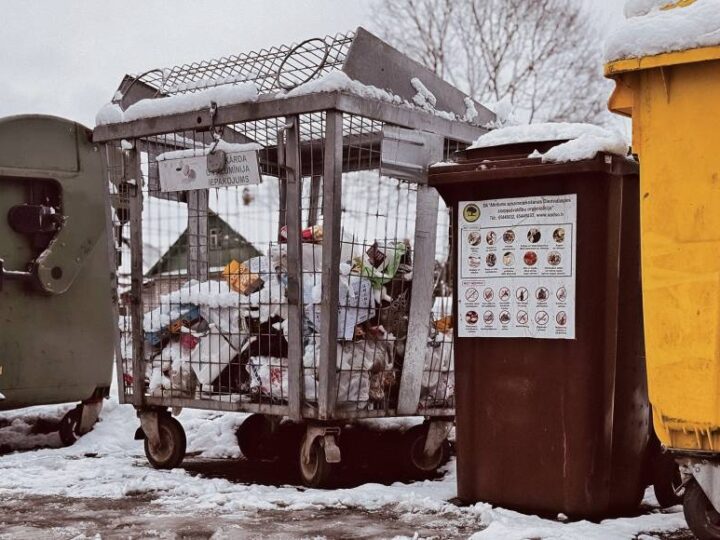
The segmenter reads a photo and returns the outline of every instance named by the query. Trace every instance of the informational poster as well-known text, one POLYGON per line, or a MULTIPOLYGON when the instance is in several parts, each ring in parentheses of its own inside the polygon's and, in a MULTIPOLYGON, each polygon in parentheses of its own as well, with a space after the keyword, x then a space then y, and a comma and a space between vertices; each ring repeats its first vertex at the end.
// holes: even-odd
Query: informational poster
POLYGON ((458 296, 458 337, 520 337, 550 339, 575 339, 575 307, 577 208, 577 194, 460 202, 458 219, 459 273, 458 296))
POLYGON ((214 173, 207 170, 207 155, 162 160, 158 161, 160 183, 162 192, 183 191, 259 184, 261 177, 259 167, 258 154, 256 150, 227 153, 226 165, 222 173, 214 173))

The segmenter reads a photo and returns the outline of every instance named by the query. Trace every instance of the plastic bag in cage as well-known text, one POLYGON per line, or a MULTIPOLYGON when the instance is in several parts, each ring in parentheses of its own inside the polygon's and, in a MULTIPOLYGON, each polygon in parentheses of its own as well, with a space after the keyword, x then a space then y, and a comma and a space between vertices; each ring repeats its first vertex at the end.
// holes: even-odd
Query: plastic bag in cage
MULTIPOLYGON (((353 404, 364 406, 368 401, 373 400, 383 399, 388 388, 384 384, 387 380, 387 375, 392 368, 392 337, 388 335, 388 341, 370 339, 351 342, 338 343, 337 356, 337 404, 353 404)), ((306 370, 310 369, 316 374, 319 363, 320 349, 319 336, 314 336, 305 348, 303 363, 306 370)), ((306 397, 310 400, 316 398, 306 397)))
POLYGON ((361 274, 371 280, 374 288, 379 289, 390 281, 395 275, 403 259, 407 250, 407 246, 405 242, 399 241, 389 241, 384 243, 377 241, 368 248, 363 255, 362 260, 357 262, 356 266, 361 274))
MULTIPOLYGON (((267 357, 250 357, 247 367, 250 374, 250 389, 257 392, 266 397, 278 400, 287 400, 289 395, 288 376, 288 362, 287 358, 267 357)), ((305 399, 311 401, 316 400, 316 381, 312 374, 306 372, 304 376, 304 385, 305 399)))
MULTIPOLYGON (((337 359, 337 401, 338 405, 349 404, 364 407, 370 399, 371 371, 375 362, 386 363, 388 353, 377 350, 377 344, 371 341, 359 341, 338 344, 337 359)), ((251 357, 248 364, 251 380, 250 387, 265 396, 280 399, 287 399, 288 393, 287 358, 251 357)), ((304 396, 306 401, 317 401, 317 369, 319 364, 320 344, 315 336, 305 348, 303 359, 303 370, 304 396)))
POLYGON ((438 332, 436 338, 428 342, 425 354, 424 368, 421 387, 421 405, 425 407, 440 406, 453 406, 455 384, 454 377, 454 361, 452 336, 438 332))
POLYGON ((187 348, 187 345, 180 340, 175 340, 170 342, 156 358, 150 363, 151 371, 148 391, 152 395, 168 395, 172 397, 193 397, 197 386, 197 379, 190 365, 190 352, 187 348))
POLYGON ((165 338, 174 333, 178 333, 180 328, 188 325, 197 320, 199 316, 199 311, 196 305, 189 303, 172 302, 166 297, 162 297, 161 302, 159 307, 150 312, 145 313, 143 323, 144 334, 146 346, 150 349, 159 347, 165 338))
MULTIPOLYGON (((355 332, 355 327, 374 316, 375 312, 372 301, 372 285, 369 279, 355 275, 341 275, 339 280, 338 339, 351 340, 355 332)), ((306 303, 305 310, 306 317, 310 320, 316 331, 320 329, 323 306, 321 302, 321 286, 319 274, 309 277, 315 284, 309 296, 305 290, 304 295, 306 301, 312 301, 312 303, 306 303)), ((308 281, 303 281, 306 289, 311 285, 308 281)))
POLYGON ((213 324, 206 335, 200 338, 197 344, 190 352, 189 364, 197 375, 198 382, 203 386, 203 390, 207 390, 206 386, 210 386, 237 354, 239 349, 240 335, 226 335, 213 324))
MULTIPOLYGON (((301 230, 301 241, 304 243, 317 243, 322 242, 323 236, 323 229, 322 225, 315 225, 301 230)), ((281 242, 287 242, 287 226, 282 226, 279 232, 279 238, 281 242)))
MULTIPOLYGON (((304 273, 320 273, 322 268, 322 245, 302 243, 302 269, 304 273)), ((287 256, 288 258, 287 248, 287 244, 275 244, 270 247, 269 254, 270 268, 284 275, 287 275, 288 265, 287 256)))

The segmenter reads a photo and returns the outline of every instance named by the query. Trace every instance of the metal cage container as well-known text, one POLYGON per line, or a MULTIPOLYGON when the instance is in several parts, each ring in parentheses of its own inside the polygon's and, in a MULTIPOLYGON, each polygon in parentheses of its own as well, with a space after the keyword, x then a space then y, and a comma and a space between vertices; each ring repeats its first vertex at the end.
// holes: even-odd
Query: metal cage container
POLYGON ((147 457, 155 467, 175 467, 184 455, 185 433, 167 409, 184 407, 255 413, 239 428, 240 448, 248 458, 263 457, 284 417, 303 427, 297 446, 303 481, 311 486, 326 484, 341 456, 338 441, 342 426, 357 419, 423 415, 429 420, 410 434, 410 462, 423 472, 435 468, 443 461, 453 409, 452 317, 445 280, 450 240, 448 210, 439 207, 438 193, 427 185, 427 165, 445 158, 479 136, 492 113, 361 28, 353 34, 306 41, 301 44, 127 77, 94 133, 95 141, 104 143, 114 207, 121 311, 118 370, 121 400, 138 408, 147 457))

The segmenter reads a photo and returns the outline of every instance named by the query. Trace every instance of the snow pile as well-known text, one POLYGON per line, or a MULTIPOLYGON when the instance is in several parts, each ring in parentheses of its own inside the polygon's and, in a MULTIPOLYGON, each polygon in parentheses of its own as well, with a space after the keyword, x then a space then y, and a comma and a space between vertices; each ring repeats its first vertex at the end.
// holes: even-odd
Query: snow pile
POLYGON ((549 123, 545 124, 533 124, 508 127, 491 131, 477 139, 469 149, 494 147, 515 144, 549 141, 568 141, 552 148, 544 154, 533 152, 529 157, 540 158, 545 162, 567 162, 591 159, 601 152, 619 155, 627 155, 629 147, 627 142, 620 133, 589 124, 567 123, 549 123))
POLYGON ((41 448, 57 448, 62 446, 57 430, 61 419, 67 411, 75 406, 71 404, 58 406, 37 406, 23 409, 0 413, 0 454, 14 451, 41 448))
POLYGON ((472 123, 477 118, 478 114, 474 101, 469 97, 465 97, 464 102, 466 109, 465 116, 464 114, 463 120, 467 122, 472 123))
POLYGON ((642 16, 646 15, 652 11, 657 11, 667 6, 672 3, 671 0, 627 0, 624 7, 624 14, 626 18, 642 16))
MULTIPOLYGON (((605 540, 637 538, 640 533, 657 534, 686 528, 680 506, 660 512, 651 489, 647 491, 640 516, 606 520, 599 523, 558 521, 531 516, 481 503, 460 508, 449 501, 456 496, 457 473, 454 460, 446 467, 444 477, 437 480, 385 485, 370 483, 347 489, 323 490, 233 482, 225 478, 210 478, 193 474, 182 468, 169 471, 154 470, 145 459, 142 442, 132 439, 139 424, 133 406, 119 406, 115 400, 106 401, 100 423, 70 448, 43 449, 0 456, 0 497, 39 496, 56 496, 118 499, 129 496, 153 496, 152 505, 169 514, 210 513, 216 517, 246 511, 269 510, 287 512, 289 518, 295 510, 351 508, 359 510, 388 512, 409 524, 414 523, 419 514, 434 516, 449 526, 459 523, 476 528, 476 539, 506 539, 547 538, 605 540)), ((236 458, 241 455, 235 438, 235 430, 245 418, 243 414, 185 410, 178 417, 187 434, 188 452, 207 458, 236 458)), ((13 421, 38 415, 37 410, 0 414, 0 420, 13 421)), ((422 419, 386 420, 388 429, 394 421, 406 427, 422 419)), ((60 406, 52 416, 60 418, 64 408, 60 406)), ((379 421, 371 423, 377 429, 379 421)))
MULTIPOLYGON (((167 152, 158 155, 155 161, 161 161, 175 159, 189 158, 208 155, 211 149, 213 149, 213 145, 196 148, 192 148, 167 152)), ((223 151, 227 153, 236 153, 248 151, 259 150, 263 148, 259 143, 230 143, 220 139, 214 149, 223 151)))
POLYGON ((434 109, 437 103, 437 97, 417 78, 412 78, 411 83, 417 92, 417 94, 413 97, 413 101, 417 106, 426 110, 430 110, 434 109))
POLYGON ((629 18, 612 33, 606 45, 605 58, 608 62, 622 59, 648 56, 696 48, 720 45, 720 0, 698 0, 687 6, 670 9, 661 9, 666 6, 674 6, 673 2, 657 0, 631 0, 626 6, 626 14, 629 18))
POLYGON ((285 97, 294 97, 317 93, 323 93, 343 91, 366 98, 398 105, 404 104, 402 98, 387 91, 376 87, 364 84, 356 80, 351 79, 348 75, 341 71, 333 71, 328 73, 320 78, 307 82, 291 90, 285 94, 285 97))
POLYGON ((102 107, 96 117, 96 124, 99 125, 137 120, 142 118, 164 116, 206 109, 213 102, 220 106, 257 101, 258 97, 257 87, 252 83, 244 83, 240 84, 220 86, 186 94, 182 94, 166 97, 140 100, 129 107, 123 112, 119 105, 111 103, 102 107))
POLYGON ((488 129, 497 129, 520 124, 514 110, 510 97, 506 96, 506 97, 489 107, 495 113, 495 119, 482 126, 488 129))
MULTIPOLYGON (((529 516, 513 511, 500 508, 494 508, 486 504, 477 504, 473 509, 481 515, 482 521, 488 527, 471 536, 471 540, 489 540, 501 538, 505 540, 525 540, 531 538, 543 539, 628 540, 638 538, 639 533, 661 533, 686 528, 686 523, 679 506, 665 513, 656 511, 635 517, 610 519, 597 523, 587 521, 565 522, 549 520, 536 516, 529 516)), ((651 489, 647 490, 644 503, 651 504, 654 500, 651 489)))

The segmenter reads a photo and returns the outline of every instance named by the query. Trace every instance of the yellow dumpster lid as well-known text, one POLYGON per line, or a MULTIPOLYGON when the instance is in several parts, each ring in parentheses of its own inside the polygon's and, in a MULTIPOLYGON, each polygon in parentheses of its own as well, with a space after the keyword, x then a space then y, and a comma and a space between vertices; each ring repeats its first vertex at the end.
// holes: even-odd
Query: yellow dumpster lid
POLYGON ((667 66, 720 59, 720 0, 628 0, 625 7, 626 20, 613 33, 607 41, 605 55, 606 59, 605 72, 606 77, 613 77, 621 73, 667 66))

